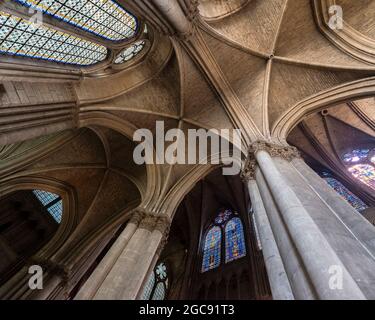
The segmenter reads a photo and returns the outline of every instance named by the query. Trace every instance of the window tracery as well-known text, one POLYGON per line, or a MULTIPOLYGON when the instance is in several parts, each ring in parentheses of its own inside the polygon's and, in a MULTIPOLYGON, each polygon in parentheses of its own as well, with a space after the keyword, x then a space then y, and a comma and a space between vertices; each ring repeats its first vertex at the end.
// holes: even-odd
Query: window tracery
POLYGON ((142 295, 142 300, 165 300, 167 292, 168 286, 168 270, 167 265, 163 262, 159 262, 154 269, 148 279, 142 295))
POLYGON ((216 268, 222 263, 222 250, 225 257, 225 264, 246 256, 246 249, 243 226, 241 219, 232 210, 226 209, 221 209, 216 217, 215 216, 214 222, 209 228, 204 238, 203 247, 202 273, 203 273, 216 268))
POLYGON ((75 67, 88 67, 108 60, 107 65, 112 63, 115 65, 130 61, 146 48, 146 40, 149 36, 146 25, 141 35, 138 31, 141 25, 137 18, 114 0, 14 0, 16 9, 9 10, 6 6, 0 12, 0 54, 20 58, 27 58, 68 65, 75 67), (37 11, 42 15, 50 17, 48 22, 34 21, 34 18, 27 19, 21 7, 37 11), (57 28, 50 20, 55 19, 63 23, 57 28), (113 52, 121 52, 113 59, 113 52), (85 37, 85 33, 91 34, 91 37, 85 37), (122 41, 128 42, 121 47, 122 41))

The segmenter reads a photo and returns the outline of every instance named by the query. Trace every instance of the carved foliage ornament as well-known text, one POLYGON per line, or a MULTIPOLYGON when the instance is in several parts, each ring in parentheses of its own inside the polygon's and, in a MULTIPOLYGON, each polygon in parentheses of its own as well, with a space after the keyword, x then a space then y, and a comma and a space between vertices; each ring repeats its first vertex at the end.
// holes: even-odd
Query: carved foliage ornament
POLYGON ((296 147, 290 146, 283 146, 264 141, 256 141, 249 147, 248 156, 245 162, 241 175, 243 181, 255 180, 255 174, 257 163, 255 158, 255 154, 260 151, 265 151, 272 157, 277 157, 282 158, 288 161, 292 161, 295 158, 299 158, 301 157, 300 153, 296 147))
POLYGON ((169 229, 171 222, 170 218, 166 215, 162 214, 159 214, 140 208, 135 209, 132 217, 130 221, 131 223, 135 224, 139 227, 151 231, 157 230, 163 233, 169 229))

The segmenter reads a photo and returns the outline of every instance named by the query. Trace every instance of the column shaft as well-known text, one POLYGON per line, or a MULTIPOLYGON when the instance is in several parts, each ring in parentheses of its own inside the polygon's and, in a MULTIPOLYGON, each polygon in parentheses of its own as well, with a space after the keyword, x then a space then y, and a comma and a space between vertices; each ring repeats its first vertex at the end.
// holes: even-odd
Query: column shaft
POLYGON ((116 262, 125 248, 131 238, 137 229, 137 225, 135 223, 129 222, 119 237, 89 278, 80 290, 75 299, 79 300, 83 300, 92 299, 116 262))
POLYGON ((283 178, 270 155, 265 150, 259 150, 254 154, 258 163, 280 211, 284 222, 297 249, 317 293, 320 299, 365 299, 365 297, 360 289, 319 229, 310 216, 296 195, 283 178), (343 285, 342 290, 333 290, 330 288, 331 278, 330 267, 337 267, 342 271, 343 285))
POLYGON ((293 300, 294 298, 292 290, 285 270, 284 265, 271 228, 270 222, 269 222, 257 184, 255 180, 249 180, 248 185, 249 193, 257 225, 262 246, 264 259, 272 293, 273 299, 278 300, 293 300))

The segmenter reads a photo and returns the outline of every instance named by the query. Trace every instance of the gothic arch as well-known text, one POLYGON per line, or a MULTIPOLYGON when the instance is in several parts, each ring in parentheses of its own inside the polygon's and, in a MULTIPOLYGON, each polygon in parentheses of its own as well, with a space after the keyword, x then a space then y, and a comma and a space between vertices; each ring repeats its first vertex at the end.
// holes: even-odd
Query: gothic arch
POLYGON ((320 110, 332 107, 340 103, 362 98, 370 97, 375 95, 375 77, 371 77, 344 84, 322 92, 303 100, 296 104, 284 113, 275 123, 271 131, 272 138, 280 142, 285 144, 287 135, 292 129, 296 125, 302 120, 304 116, 311 114, 320 110))
POLYGON ((56 233, 53 237, 35 256, 41 259, 51 259, 53 256, 65 242, 77 225, 77 221, 76 206, 77 196, 74 188, 60 181, 34 176, 26 176, 20 175, 20 176, 12 178, 8 181, 4 182, 0 188, 0 195, 4 196, 16 191, 40 189, 60 195, 63 201, 63 214, 61 223, 56 233))
POLYGON ((329 13, 329 9, 333 6, 340 5, 340 1, 330 0, 314 0, 313 4, 315 16, 319 30, 336 46, 343 51, 352 56, 371 65, 375 64, 375 40, 365 35, 349 24, 346 20, 346 13, 344 10, 342 19, 343 29, 334 29, 329 27, 329 23, 331 16, 329 13))
POLYGON ((199 0, 199 8, 200 14, 204 20, 209 21, 214 21, 222 19, 235 13, 239 11, 252 0, 235 0, 231 1, 221 0, 199 0))
MULTIPOLYGON (((98 111, 92 111, 90 112, 86 112, 80 116, 80 127, 89 127, 100 126, 112 129, 123 135, 130 140, 132 140, 134 132, 138 129, 136 126, 125 120, 110 114, 106 112, 98 111)), ((142 203, 147 203, 151 202, 153 198, 157 197, 161 189, 160 172, 160 168, 156 165, 146 165, 147 179, 147 191, 141 194, 144 196, 142 203)))

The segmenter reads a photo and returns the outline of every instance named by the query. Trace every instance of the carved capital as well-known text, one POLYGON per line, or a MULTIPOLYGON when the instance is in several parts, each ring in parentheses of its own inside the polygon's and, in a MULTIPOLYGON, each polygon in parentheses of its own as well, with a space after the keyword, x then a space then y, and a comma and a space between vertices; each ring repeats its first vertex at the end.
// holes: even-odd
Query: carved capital
POLYGON ((155 231, 156 230, 160 231, 163 235, 168 235, 169 233, 170 228, 171 224, 171 220, 170 220, 169 216, 165 215, 161 215, 157 216, 158 219, 155 227, 155 231))
POLYGON ((167 215, 154 213, 155 212, 148 212, 144 210, 140 210, 141 214, 137 214, 137 219, 142 218, 139 223, 139 228, 145 229, 150 231, 151 232, 155 230, 156 230, 160 231, 163 235, 169 233, 169 229, 171 224, 171 220, 170 219, 167 215))
POLYGON ((144 229, 145 229, 151 232, 154 230, 157 223, 158 218, 156 216, 149 214, 151 215, 146 215, 142 220, 139 225, 139 228, 144 229))
POLYGON ((137 208, 139 209, 135 209, 131 218, 129 222, 130 223, 132 223, 138 226, 140 226, 139 225, 146 215, 145 211, 141 209, 137 208))
POLYGON ((156 230, 159 230, 162 234, 162 238, 160 242, 159 246, 157 250, 157 254, 160 256, 161 253, 168 241, 171 223, 170 218, 167 216, 161 216, 158 221, 156 228, 156 230))
POLYGON ((296 147, 290 146, 285 146, 279 145, 264 141, 257 141, 252 144, 249 149, 249 158, 251 156, 250 155, 254 155, 259 151, 263 150, 270 154, 271 157, 279 157, 284 159, 288 161, 292 161, 295 158, 299 158, 301 157, 300 153, 296 147))

